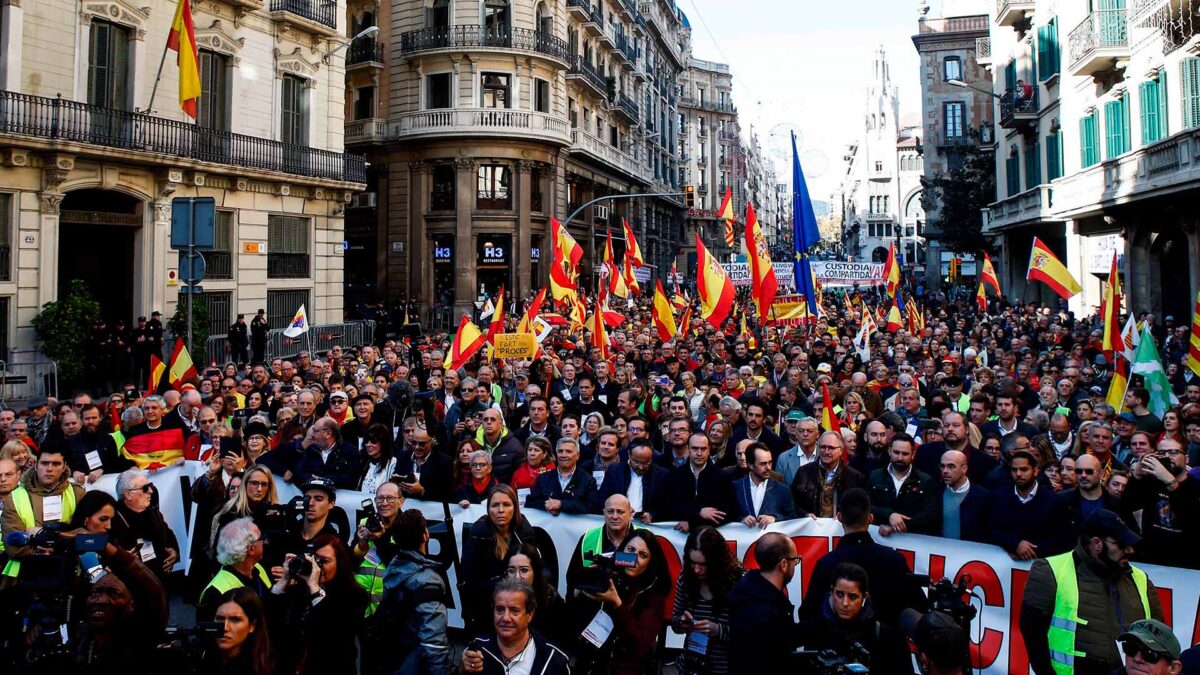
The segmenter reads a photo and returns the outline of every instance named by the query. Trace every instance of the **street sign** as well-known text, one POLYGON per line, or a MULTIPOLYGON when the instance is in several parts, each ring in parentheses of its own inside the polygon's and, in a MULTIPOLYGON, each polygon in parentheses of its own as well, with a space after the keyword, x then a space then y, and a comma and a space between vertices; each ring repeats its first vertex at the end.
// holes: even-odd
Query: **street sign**
POLYGON ((179 263, 179 277, 185 284, 196 284, 203 280, 206 272, 206 262, 202 254, 196 251, 189 253, 181 253, 179 263))
POLYGON ((180 294, 186 295, 190 294, 195 295, 201 295, 204 293, 204 289, 200 286, 182 286, 179 291, 180 294))
POLYGON ((214 248, 215 199, 211 197, 177 197, 172 200, 172 213, 170 246, 176 249, 186 249, 190 246, 199 249, 210 249, 214 248))

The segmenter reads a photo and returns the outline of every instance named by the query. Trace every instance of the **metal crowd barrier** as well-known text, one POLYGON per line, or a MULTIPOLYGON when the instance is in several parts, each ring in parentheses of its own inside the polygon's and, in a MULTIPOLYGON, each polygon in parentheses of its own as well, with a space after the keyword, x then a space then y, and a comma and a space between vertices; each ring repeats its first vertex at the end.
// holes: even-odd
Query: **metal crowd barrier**
MULTIPOLYGON (((11 400, 13 407, 22 407, 25 401, 35 396, 58 397, 58 368, 57 363, 46 358, 38 352, 27 352, 36 357, 28 362, 13 362, 0 360, 0 403, 7 407, 11 400)), ((14 352, 14 356, 19 358, 22 352, 14 352)))
MULTIPOLYGON (((345 347, 358 346, 369 343, 373 339, 376 323, 373 319, 333 324, 312 325, 308 333, 294 339, 283 336, 284 329, 271 329, 267 335, 266 359, 294 357, 302 351, 310 351, 316 353, 327 352, 335 344, 345 347)), ((225 334, 209 336, 205 344, 205 352, 207 360, 223 364, 231 361, 233 356, 225 334)))

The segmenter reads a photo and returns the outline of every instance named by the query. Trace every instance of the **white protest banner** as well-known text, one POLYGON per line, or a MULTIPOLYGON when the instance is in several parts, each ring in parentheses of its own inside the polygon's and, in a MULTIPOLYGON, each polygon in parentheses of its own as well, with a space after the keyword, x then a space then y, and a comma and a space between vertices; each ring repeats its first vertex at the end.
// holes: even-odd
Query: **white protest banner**
POLYGON ((747 286, 751 284, 751 277, 748 263, 721 263, 721 266, 726 272, 735 286, 747 286))
POLYGON ((819 283, 824 287, 845 286, 866 286, 883 285, 883 263, 874 263, 831 261, 813 261, 811 265, 819 283))
MULTIPOLYGON (((158 492, 159 506, 166 523, 177 537, 180 548, 180 560, 176 565, 175 570, 185 570, 188 564, 188 553, 190 549, 190 537, 191 531, 184 507, 184 493, 181 478, 191 480, 205 471, 205 464, 201 462, 187 462, 183 465, 159 470, 150 474, 150 480, 158 492), (198 468, 200 473, 194 473, 198 468)), ((97 481, 86 486, 87 490, 101 490, 110 494, 119 501, 123 496, 116 494, 116 482, 119 474, 105 474, 97 481)))

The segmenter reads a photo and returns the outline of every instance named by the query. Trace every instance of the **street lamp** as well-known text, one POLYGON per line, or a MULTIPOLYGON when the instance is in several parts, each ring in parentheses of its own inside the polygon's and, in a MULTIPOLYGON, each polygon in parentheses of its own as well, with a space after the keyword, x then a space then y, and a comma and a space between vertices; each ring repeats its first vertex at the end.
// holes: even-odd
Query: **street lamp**
POLYGON ((949 79, 945 81, 950 85, 962 88, 967 88, 990 96, 997 99, 1003 99, 1003 97, 991 91, 976 87, 958 79, 949 79))
POLYGON ((327 64, 330 57, 356 41, 362 38, 376 34, 379 30, 378 26, 373 25, 364 29, 346 42, 337 46, 323 55, 322 60, 327 64))

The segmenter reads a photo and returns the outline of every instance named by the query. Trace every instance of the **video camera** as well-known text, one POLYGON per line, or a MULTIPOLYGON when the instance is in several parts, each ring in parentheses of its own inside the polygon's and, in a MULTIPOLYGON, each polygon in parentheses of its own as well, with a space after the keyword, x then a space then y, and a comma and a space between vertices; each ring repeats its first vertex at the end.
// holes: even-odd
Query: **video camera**
POLYGON ((957 585, 947 578, 943 578, 934 584, 928 575, 918 575, 914 574, 909 577, 928 589, 928 596, 931 611, 936 611, 944 613, 952 617, 969 633, 970 625, 977 615, 977 610, 966 598, 974 597, 974 593, 970 590, 972 578, 966 574, 962 575, 957 585))
POLYGON ((857 642, 848 644, 841 650, 830 648, 814 651, 797 650, 794 654, 799 659, 798 668, 803 672, 808 672, 817 675, 836 675, 851 674, 860 675, 869 673, 870 653, 864 646, 857 642))
POLYGON ((306 498, 300 494, 281 504, 271 504, 267 506, 261 520, 263 534, 269 540, 274 536, 278 536, 295 532, 302 524, 307 504, 306 498))
POLYGON ((609 589, 609 580, 616 577, 624 569, 635 567, 637 563, 637 554, 618 551, 611 554, 600 554, 590 551, 584 554, 583 558, 586 564, 582 580, 578 585, 579 590, 591 593, 603 593, 609 589))

